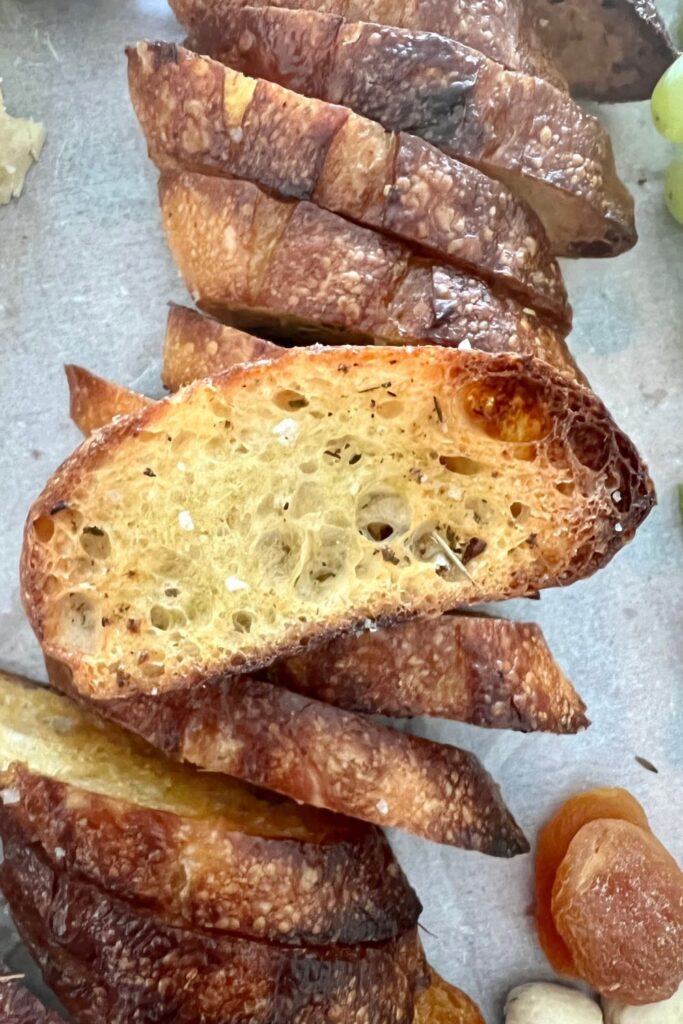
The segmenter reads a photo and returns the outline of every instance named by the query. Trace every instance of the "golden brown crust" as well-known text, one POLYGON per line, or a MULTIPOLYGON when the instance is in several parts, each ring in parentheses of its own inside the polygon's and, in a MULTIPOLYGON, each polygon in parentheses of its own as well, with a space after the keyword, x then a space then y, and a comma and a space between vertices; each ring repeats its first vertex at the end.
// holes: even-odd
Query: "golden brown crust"
POLYGON ((160 169, 177 168, 249 180, 283 198, 305 199, 363 225, 394 235, 439 259, 500 283, 563 324, 571 323, 571 312, 559 269, 539 220, 502 185, 470 166, 445 155, 421 139, 405 134, 393 135, 345 108, 303 96, 268 81, 248 79, 236 71, 184 49, 161 43, 142 43, 128 50, 130 93, 152 157, 160 169))
POLYGON ((535 17, 540 37, 567 80, 573 93, 582 98, 610 102, 649 100, 655 85, 668 66, 676 59, 677 51, 653 0, 573 0, 557 3, 552 0, 532 0, 529 6, 535 17))
POLYGON ((512 351, 538 356, 573 378, 578 374, 559 329, 503 292, 448 265, 416 257, 407 247, 304 201, 292 204, 270 197, 251 183, 183 172, 163 172, 160 181, 160 199, 167 238, 173 256, 189 290, 201 309, 244 327, 277 333, 280 329, 293 341, 325 340, 325 328, 347 337, 393 344, 426 343, 477 348, 489 352, 512 351))
POLYGON ((291 690, 358 712, 399 717, 428 716, 459 720, 490 728, 574 733, 588 726, 584 704, 555 661, 538 626, 479 616, 450 615, 432 619, 416 619, 391 627, 351 633, 278 662, 266 670, 268 679, 291 690))
POLYGON ((63 1024, 62 1018, 57 1014, 47 1009, 25 986, 22 980, 23 976, 15 973, 0 960, 0 1018, 4 1024, 63 1024))
POLYGON ((424 958, 414 932, 390 943, 368 946, 305 948, 259 943, 232 936, 169 928, 140 909, 109 897, 95 887, 53 869, 19 831, 5 845, 5 860, 0 869, 0 883, 18 929, 57 995, 82 1024, 141 1024, 152 1019, 158 1024, 194 1024, 199 1018, 207 1024, 268 1024, 285 1021, 295 1024, 370 1024, 410 1024, 415 993, 423 985, 424 958))
MULTIPOLYGON (((581 109, 569 96, 542 79, 512 72, 446 36, 375 24, 367 13, 363 22, 344 23, 342 18, 312 10, 293 10, 259 6, 236 9, 210 41, 209 53, 243 72, 271 80, 309 96, 342 104, 392 130, 417 134, 452 156, 470 162, 526 200, 542 220, 557 256, 612 256, 630 248, 636 241, 633 199, 618 178, 610 138, 597 119, 581 109)), ((571 5, 537 1, 559 20, 571 5)), ((583 68, 603 71, 604 63, 582 60, 583 68)), ((616 11, 602 9, 607 18, 616 11)))
POLYGON ((529 850, 526 840, 502 801, 499 790, 472 754, 385 727, 369 719, 287 691, 242 674, 220 681, 194 680, 194 686, 157 696, 141 696, 97 702, 99 710, 168 754, 209 770, 228 774, 303 802, 381 825, 398 827, 434 841, 499 856, 512 856, 529 850))
POLYGON ((414 1024, 486 1024, 476 1004, 461 990, 448 983, 434 971, 429 969, 430 985, 416 998, 414 1024))
MULTIPOLYGON (((59 630, 48 624, 56 609, 50 590, 50 540, 58 531, 61 544, 69 537, 60 531, 83 518, 78 505, 94 500, 98 475, 114 463, 132 474, 130 487, 137 486, 137 463, 145 488, 162 486, 146 484, 148 456, 137 440, 158 434, 161 440, 214 402, 258 402, 261 389, 311 386, 313 381, 324 380, 325 394, 331 389, 326 427, 344 434, 334 415, 352 406, 360 417, 367 401, 372 412, 373 381, 400 380, 412 388, 411 416, 418 396, 441 395, 441 404, 429 403, 435 430, 449 428, 438 409, 450 407, 456 395, 468 394, 468 415, 477 425, 476 437, 490 437, 498 465, 497 480, 533 468, 533 480, 548 485, 547 500, 554 494, 555 476, 572 495, 562 513, 564 525, 560 535, 537 532, 532 542, 495 565, 495 575, 482 584, 460 575, 448 584, 427 565, 417 592, 398 607, 398 583, 379 588, 357 608, 348 602, 322 617, 316 607, 294 625, 280 626, 267 642, 242 633, 221 647, 220 657, 197 657, 161 671, 160 686, 184 685, 190 672, 251 671, 300 650, 307 642, 324 640, 363 623, 368 616, 387 625, 419 613, 437 614, 459 605, 521 595, 589 575, 611 559, 653 507, 653 486, 636 451, 594 395, 554 374, 545 364, 510 356, 485 357, 477 353, 435 348, 397 349, 372 348, 292 351, 276 362, 237 367, 210 383, 199 383, 95 434, 59 469, 29 513, 22 556, 22 594, 28 615, 46 653, 70 665, 78 692, 119 693, 129 685, 149 689, 156 681, 131 661, 103 677, 96 658, 64 641, 59 630), (541 441, 534 421, 525 415, 540 416, 541 441), (514 441, 515 457, 507 446, 514 441)), ((129 645, 135 635, 125 628, 127 619, 112 606, 111 615, 96 634, 103 642, 129 645)), ((164 636, 148 629, 149 610, 140 606, 140 638, 157 646, 164 636)), ((381 573, 392 578, 397 570, 383 559, 381 573)), ((427 411, 410 429, 429 427, 427 411)), ((281 466, 291 448, 277 447, 281 466)), ((174 665, 171 648, 163 653, 170 666, 174 665)), ((144 586, 134 600, 145 599, 144 586)), ((109 502, 107 516, 116 513, 109 502)))
POLYGON ((194 819, 95 793, 32 771, 17 763, 0 777, 0 788, 10 791, 16 801, 0 807, 0 835, 6 836, 19 826, 29 842, 38 843, 55 870, 65 871, 147 911, 168 924, 182 928, 228 931, 248 937, 292 945, 348 945, 392 939, 415 927, 421 907, 380 830, 357 828, 355 837, 350 833, 318 843, 238 832, 217 817, 194 819))
MULTIPOLYGON (((360 19, 431 32, 438 32, 456 39, 506 66, 551 79, 561 88, 566 88, 566 84, 557 70, 541 50, 532 21, 522 0, 454 0, 412 0, 408 4, 402 0, 275 0, 275 5, 340 15, 348 20, 360 19)), ((221 36, 230 20, 244 4, 244 0, 172 0, 171 5, 178 19, 192 36, 192 46, 200 52, 209 53, 216 36, 221 36)), ((265 6, 257 0, 246 0, 252 6, 265 6)))
POLYGON ((259 360, 278 358, 285 350, 271 342, 247 334, 188 308, 170 303, 164 345, 162 377, 164 385, 172 392, 196 380, 223 372, 237 364, 259 360))
POLYGON ((72 364, 65 365, 70 400, 70 418, 85 436, 111 422, 115 417, 128 415, 150 404, 151 400, 94 374, 82 367, 72 364))

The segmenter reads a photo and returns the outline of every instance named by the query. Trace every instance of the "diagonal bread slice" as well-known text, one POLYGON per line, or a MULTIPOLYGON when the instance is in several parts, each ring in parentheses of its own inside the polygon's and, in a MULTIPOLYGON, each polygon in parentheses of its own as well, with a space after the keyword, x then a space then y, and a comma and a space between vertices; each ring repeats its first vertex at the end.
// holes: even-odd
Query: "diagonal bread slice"
POLYGON ((271 82, 251 79, 217 62, 172 44, 142 42, 127 51, 130 94, 153 160, 160 169, 184 169, 251 181, 284 198, 308 200, 354 221, 402 239, 433 256, 503 285, 563 324, 571 324, 571 312, 561 274, 539 219, 506 188, 471 166, 448 157, 423 140, 403 133, 396 135, 343 107, 299 95, 271 82))
MULTIPOLYGON (((451 156, 470 163, 507 186, 530 205, 542 221, 556 256, 615 256, 636 243, 633 199, 618 177, 610 137, 599 121, 549 82, 507 69, 446 36, 372 23, 370 15, 360 14, 366 21, 351 22, 317 11, 255 6, 235 9, 207 51, 232 67, 326 101, 343 104, 392 131, 405 131, 422 137, 451 156)), ((548 5, 554 13, 568 10, 570 3, 548 5)), ((603 70, 604 65, 583 61, 584 68, 603 70)))
POLYGON ((648 100, 661 75, 676 58, 677 51, 653 0, 564 0, 560 4, 554 0, 531 0, 529 6, 540 37, 567 79, 573 92, 583 98, 610 102, 648 100))
POLYGON ((523 595, 590 575, 620 550, 655 503, 653 487, 638 453, 593 394, 533 360, 424 346, 294 350, 276 361, 253 364, 194 385, 96 433, 62 465, 28 513, 22 559, 22 593, 27 613, 45 653, 69 665, 78 692, 100 697, 186 685, 194 678, 235 670, 250 671, 372 618, 387 624, 421 613, 437 614, 460 605, 523 595))
POLYGON ((65 366, 70 399, 69 416, 86 436, 103 424, 111 422, 115 417, 128 415, 151 403, 150 399, 89 372, 77 365, 69 364, 65 366))
MULTIPOLYGON (((164 342, 162 381, 169 390, 174 391, 198 379, 215 375, 241 363, 276 359, 286 351, 278 345, 238 330, 189 308, 170 303, 164 342)), ((98 426, 104 425, 112 418, 106 416, 97 395, 91 394, 90 408, 99 421, 98 426)), ((86 435, 92 430, 84 424, 81 428, 86 435)))
MULTIPOLYGON (((524 0, 411 0, 410 4, 402 0, 276 0, 275 6, 318 11, 342 16, 349 20, 363 19, 401 27, 441 33, 456 39, 508 67, 549 78, 566 90, 566 83, 555 66, 543 51, 524 0)), ((170 0, 170 5, 179 21, 190 35, 192 48, 208 54, 216 37, 222 36, 231 20, 243 5, 245 0, 170 0)), ((254 6, 265 6, 251 0, 247 0, 254 6)))
POLYGON ((289 944, 347 944, 384 941, 414 928, 421 908, 380 830, 257 792, 233 779, 200 773, 170 761, 132 735, 97 718, 63 696, 4 673, 0 677, 0 836, 19 825, 33 843, 39 843, 55 869, 68 871, 116 896, 140 905, 169 923, 181 927, 239 931, 243 936, 289 944))
MULTIPOLYGON (((96 701, 100 712, 130 729, 171 756, 213 772, 226 773, 298 801, 382 825, 400 828, 429 840, 495 856, 511 857, 530 849, 524 835, 505 806, 498 788, 474 756, 460 749, 415 737, 379 724, 368 718, 286 691, 280 687, 242 674, 219 680, 193 680, 192 689, 96 701)), ((66 689, 72 685, 67 673, 52 660, 49 665, 51 680, 66 689)))
POLYGON ((414 932, 381 944, 321 947, 289 947, 230 935, 173 928, 150 915, 144 907, 128 904, 66 872, 55 870, 18 827, 5 841, 5 859, 0 868, 0 883, 18 930, 55 993, 80 1024, 126 1024, 153 1021, 163 1024, 245 1024, 273 1024, 274 1020, 304 1024, 360 1024, 371 1019, 378 1024, 411 1024, 415 996, 427 981, 422 950, 414 932))
POLYGON ((448 265, 417 257, 408 247, 306 202, 288 202, 271 197, 252 183, 184 172, 163 172, 160 181, 160 200, 166 236, 173 256, 189 290, 201 308, 249 331, 298 342, 351 340, 398 344, 421 342, 537 355, 574 378, 578 374, 559 329, 499 289, 448 265))
MULTIPOLYGON (((390 627, 353 632, 278 661, 265 670, 268 679, 288 689, 357 712, 397 717, 430 716, 457 720, 491 728, 574 733, 589 726, 584 704, 557 664, 538 625, 486 617, 449 615, 433 619, 416 619, 390 627)), ((125 395, 122 411, 129 412, 136 394, 73 366, 69 384, 78 389, 81 400, 72 418, 85 434, 107 425, 118 412, 116 402, 120 392, 125 395)), ((219 333, 222 325, 176 306, 177 316, 169 316, 183 339, 181 320, 191 337, 196 320, 206 320, 210 334, 219 333)))
POLYGON ((538 625, 476 615, 447 615, 432 619, 416 619, 393 626, 347 634, 277 662, 267 670, 267 678, 299 694, 315 697, 354 711, 396 717, 430 716, 462 721, 481 726, 529 732, 575 733, 589 725, 583 702, 554 659, 538 625))
POLYGON ((0 1019, 6 1024, 63 1024, 63 1018, 49 1009, 27 989, 23 983, 23 975, 15 973, 0 960, 0 1019))

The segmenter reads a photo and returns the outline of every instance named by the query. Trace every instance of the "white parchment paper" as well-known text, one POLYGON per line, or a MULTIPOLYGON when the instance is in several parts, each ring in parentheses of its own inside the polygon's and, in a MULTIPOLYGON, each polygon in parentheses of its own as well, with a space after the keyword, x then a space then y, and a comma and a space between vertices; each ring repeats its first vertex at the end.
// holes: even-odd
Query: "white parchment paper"
MULTIPOLYGON (((73 362, 151 394, 160 394, 159 369, 167 300, 188 301, 162 238, 152 169, 127 94, 123 45, 144 37, 180 40, 183 35, 163 0, 0 0, 0 75, 9 112, 45 121, 49 136, 39 164, 29 173, 24 195, 0 213, 0 665, 42 678, 41 657, 20 608, 17 568, 23 522, 29 504, 80 437, 68 417, 63 362, 73 362)), ((621 425, 634 437, 650 464, 661 502, 632 543, 599 575, 566 591, 545 592, 540 602, 510 602, 504 613, 540 622, 557 657, 587 702, 593 725, 585 735, 564 738, 493 733, 451 723, 418 720, 409 727, 423 735, 474 749, 501 783, 508 802, 530 838, 559 801, 577 789, 605 783, 626 786, 644 803, 656 831, 680 860, 683 856, 680 790, 683 786, 683 528, 675 487, 683 478, 683 234, 662 205, 663 173, 673 151, 652 128, 647 103, 601 110, 613 134, 620 171, 636 196, 640 242, 634 251, 616 260, 570 263, 565 269, 575 312, 574 355, 621 425), (639 754, 659 768, 654 775, 635 762, 639 754)), ((393 833, 394 846, 424 904, 425 947, 435 967, 479 1001, 490 1024, 501 1019, 504 994, 513 983, 552 975, 536 943, 529 915, 532 858, 498 861, 393 833)), ((15 938, 7 913, 0 909, 0 952, 15 969, 27 969, 29 960, 15 938)), ((673 18, 678 0, 666 0, 665 11, 673 18)))

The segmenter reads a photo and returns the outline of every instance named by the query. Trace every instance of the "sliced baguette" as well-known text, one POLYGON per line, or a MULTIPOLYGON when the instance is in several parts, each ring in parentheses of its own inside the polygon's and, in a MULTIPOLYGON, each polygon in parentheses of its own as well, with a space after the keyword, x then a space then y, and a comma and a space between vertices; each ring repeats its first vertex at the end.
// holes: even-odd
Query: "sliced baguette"
POLYGON ((68 871, 116 896, 142 906, 170 924, 190 928, 233 930, 245 936, 282 943, 312 945, 385 941, 415 927, 420 907, 380 830, 298 806, 238 783, 177 765, 118 727, 101 721, 64 697, 4 673, 0 677, 0 835, 7 837, 15 825, 41 847, 55 869, 68 871))
POLYGON ((69 364, 65 366, 70 399, 69 416, 86 436, 103 424, 111 422, 115 417, 128 415, 151 403, 150 399, 89 372, 80 366, 69 364))
POLYGON ((568 81, 573 93, 584 98, 606 102, 648 100, 658 80, 677 55, 677 51, 653 0, 561 0, 531 0, 530 7, 541 38, 568 81))
MULTIPOLYGON (((209 53, 237 69, 279 83, 308 96, 343 104, 394 131, 405 131, 422 137, 457 159, 468 161, 491 177, 500 180, 533 208, 543 223, 556 256, 615 256, 636 243, 633 199, 618 177, 610 137, 599 121, 549 82, 506 69, 461 44, 443 36, 391 27, 366 21, 345 23, 342 18, 314 11, 256 7, 240 7, 223 25, 223 32, 212 37, 209 53)), ((604 65, 583 60, 583 68, 601 73, 604 65)), ((570 3, 547 4, 552 12, 563 12, 570 3)))
POLYGON ((387 624, 421 613, 437 614, 459 605, 527 594, 591 574, 618 551, 655 504, 652 484, 636 451, 594 395, 532 360, 425 346, 417 348, 298 349, 273 362, 254 363, 192 386, 96 433, 58 470, 28 514, 22 560, 22 593, 27 613, 46 654, 67 664, 78 692, 101 697, 189 685, 196 677, 258 668, 372 618, 387 624))
MULTIPOLYGON (((427 620, 419 619, 384 628, 351 633, 276 662, 266 670, 268 679, 291 690, 354 711, 398 717, 422 715, 453 719, 491 728, 574 733, 588 726, 583 702, 554 659, 538 626, 483 616, 448 616, 427 620)), ((121 391, 126 395, 125 408, 129 410, 135 394, 75 367, 69 382, 78 380, 79 394, 90 396, 91 404, 79 403, 77 419, 72 408, 72 417, 86 436, 91 430, 106 426, 117 413, 116 400, 121 391)), ((184 328, 193 339, 197 321, 206 320, 209 335, 220 335, 222 325, 176 306, 173 318, 181 351, 186 346, 184 328)), ((233 354, 228 343, 223 350, 230 367, 233 354)))
POLYGON ((563 324, 571 324, 571 312, 561 274, 539 220, 507 188, 470 166, 447 156, 423 140, 403 133, 395 135, 344 107, 305 97, 268 81, 255 81, 217 62, 172 44, 143 42, 127 51, 130 94, 153 160, 160 169, 184 169, 251 181, 284 198, 308 200, 354 221, 402 239, 435 257, 505 286, 563 324))
MULTIPOLYGON (((194 310, 171 303, 169 307, 164 344, 162 381, 169 390, 174 391, 198 379, 215 375, 241 363, 252 362, 263 359, 276 359, 286 351, 278 345, 232 328, 194 310)), ((106 417, 103 405, 95 394, 89 410, 99 419, 99 426, 107 423, 111 417, 106 417)), ((83 431, 86 435, 92 431, 83 423, 83 431)))
POLYGON ((253 941, 225 933, 210 933, 170 927, 149 914, 145 908, 118 900, 67 872, 57 871, 18 828, 5 841, 5 858, 0 868, 0 884, 19 932, 52 988, 80 1024, 197 1024, 271 1024, 275 1021, 311 1024, 408 1024, 413 1018, 414 997, 427 980, 421 948, 414 932, 386 943, 359 946, 293 947, 253 941))
POLYGON ((56 1012, 51 1011, 26 988, 23 982, 23 975, 13 971, 0 960, 0 1020, 5 1024, 64 1024, 63 1019, 56 1012))
POLYGON ((164 224, 171 252, 191 294, 202 309, 247 330, 297 342, 350 340, 397 344, 420 342, 538 355, 573 378, 578 374, 559 329, 502 291, 448 265, 417 257, 405 246, 306 202, 287 202, 273 198, 251 183, 183 172, 163 172, 160 182, 160 199, 164 224))
MULTIPOLYGON (((413 0, 409 4, 402 0, 279 0, 274 5, 341 15, 349 20, 364 19, 401 27, 441 33, 456 39, 506 66, 551 79, 564 89, 567 83, 542 50, 524 0, 413 0)), ((231 20, 243 5, 244 0, 170 0, 170 4, 178 19, 190 35, 192 48, 208 54, 215 39, 222 36, 231 20)))
MULTIPOLYGON (((366 717, 351 713, 242 674, 204 684, 196 679, 191 689, 97 701, 100 712, 129 728, 172 757, 189 762, 205 770, 231 775, 313 806, 335 811, 380 825, 400 828, 429 840, 495 856, 510 857, 529 851, 527 840, 503 803, 499 790, 474 756, 456 747, 435 743, 383 726, 366 717)), ((72 685, 62 669, 51 662, 51 679, 59 685, 72 685)))

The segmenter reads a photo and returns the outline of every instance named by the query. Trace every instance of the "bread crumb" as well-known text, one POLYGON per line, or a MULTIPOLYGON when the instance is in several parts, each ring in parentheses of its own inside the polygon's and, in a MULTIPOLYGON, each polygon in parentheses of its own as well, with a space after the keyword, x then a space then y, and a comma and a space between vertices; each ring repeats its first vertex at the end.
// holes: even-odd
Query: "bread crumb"
POLYGON ((14 118, 6 112, 0 90, 0 206, 9 203, 12 198, 17 198, 21 195, 27 173, 33 162, 38 159, 46 137, 46 129, 42 124, 29 119, 14 118))

